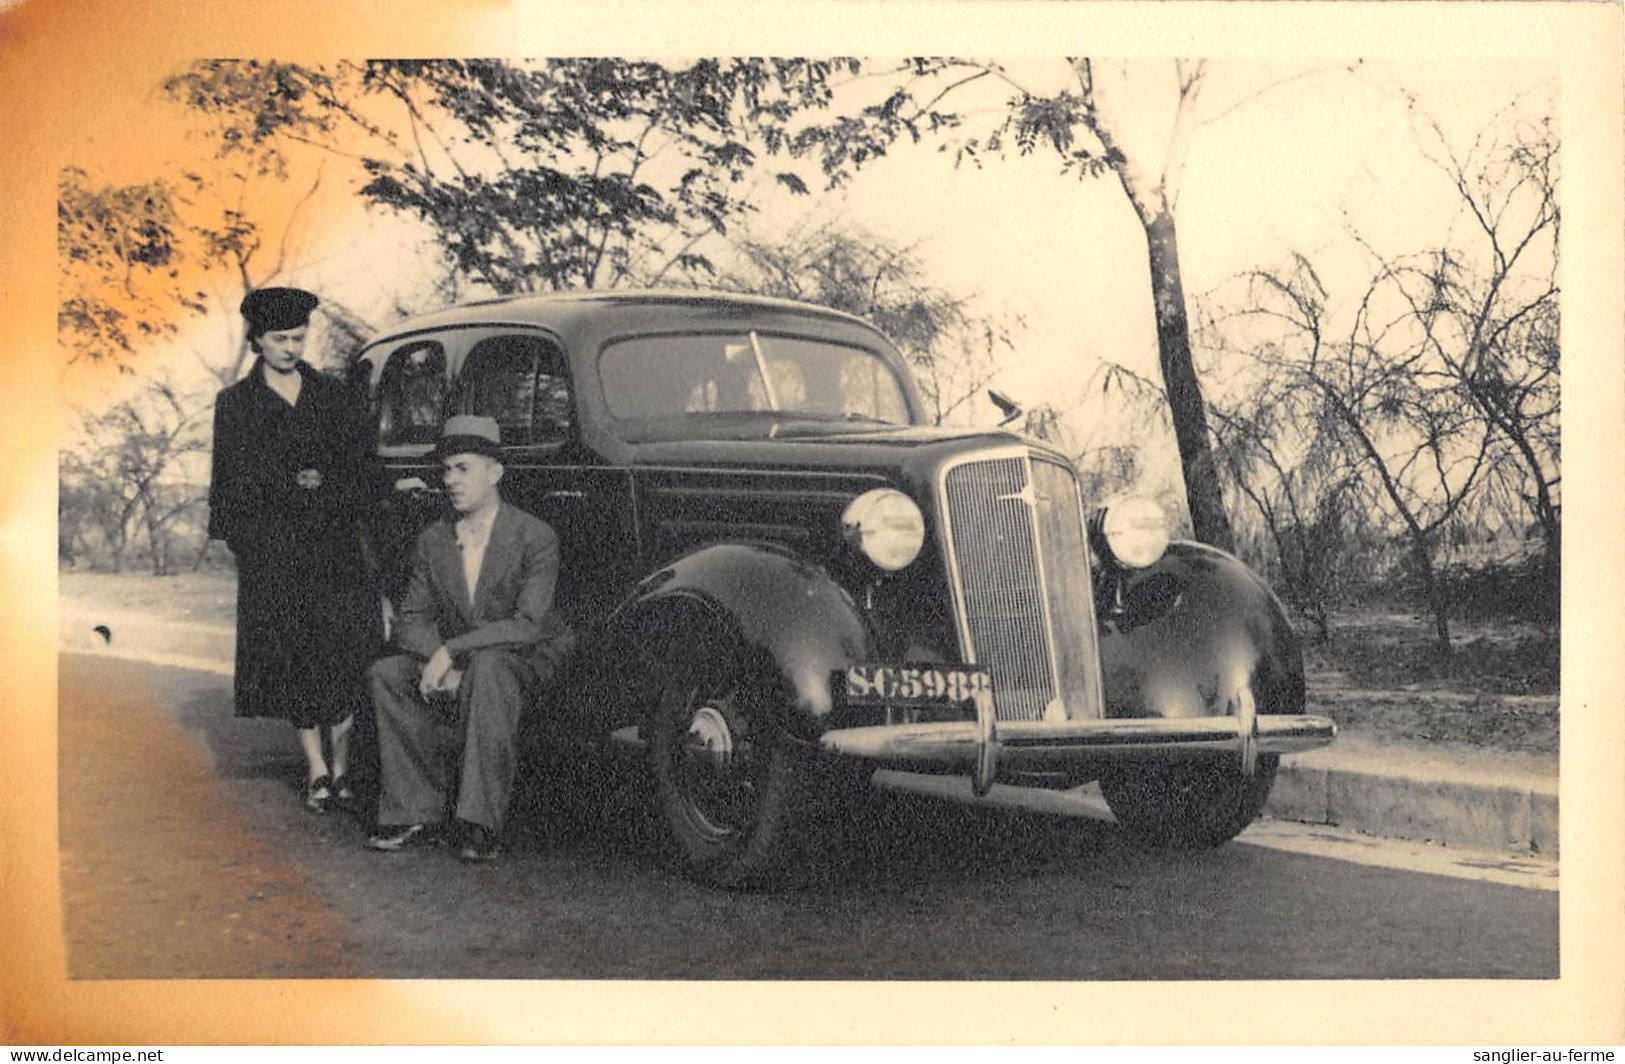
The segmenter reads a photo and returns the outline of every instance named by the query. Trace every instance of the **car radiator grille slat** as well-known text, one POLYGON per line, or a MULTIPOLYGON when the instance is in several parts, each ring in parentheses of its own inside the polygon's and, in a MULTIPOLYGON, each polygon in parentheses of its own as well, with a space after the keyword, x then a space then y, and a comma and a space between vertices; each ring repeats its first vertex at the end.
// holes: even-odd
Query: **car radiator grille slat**
POLYGON ((1061 689, 1071 717, 1100 717, 1102 705, 1089 552, 1080 490, 1074 474, 1066 465, 1034 456, 1030 466, 1036 495, 1039 531, 1056 662, 1061 689))
POLYGON ((1018 458, 1004 458, 961 463, 948 472, 944 485, 962 609, 971 650, 977 663, 987 668, 993 679, 1000 720, 1040 720, 1055 693, 1053 674, 1045 628, 1043 594, 1034 547, 1033 513, 1026 461, 1018 458))

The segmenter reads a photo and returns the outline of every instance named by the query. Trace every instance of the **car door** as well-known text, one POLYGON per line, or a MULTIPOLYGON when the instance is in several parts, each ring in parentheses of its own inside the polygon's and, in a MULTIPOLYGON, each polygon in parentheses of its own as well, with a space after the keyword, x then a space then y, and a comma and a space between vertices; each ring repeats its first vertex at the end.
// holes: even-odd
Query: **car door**
POLYGON ((544 519, 559 536, 561 559, 555 602, 579 635, 587 637, 635 580, 637 548, 628 471, 610 466, 582 443, 568 359, 554 338, 541 330, 510 328, 485 329, 472 336, 460 363, 447 404, 448 413, 483 414, 497 419, 506 460, 501 492, 506 500, 544 519))
POLYGON ((382 568, 384 593, 397 602, 410 574, 414 544, 423 527, 447 512, 438 472, 427 456, 440 432, 450 386, 448 338, 443 335, 418 335, 381 343, 363 353, 357 361, 359 379, 369 368, 376 383, 372 390, 372 413, 376 421, 379 457, 384 473, 384 494, 374 525, 373 541, 382 568))

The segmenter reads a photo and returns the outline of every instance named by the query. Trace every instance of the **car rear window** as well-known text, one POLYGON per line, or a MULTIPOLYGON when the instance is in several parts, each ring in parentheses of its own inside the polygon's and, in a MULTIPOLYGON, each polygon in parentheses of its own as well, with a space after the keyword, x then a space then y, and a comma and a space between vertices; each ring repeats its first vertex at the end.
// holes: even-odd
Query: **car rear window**
POLYGON ((535 335, 503 333, 481 339, 468 351, 448 405, 452 412, 489 415, 498 422, 503 444, 549 443, 567 437, 574 418, 569 380, 562 353, 548 340, 535 335))
POLYGON ((437 340, 422 339, 406 342, 389 354, 383 365, 378 394, 379 440, 385 446, 432 444, 438 437, 448 385, 446 355, 443 345, 437 340))

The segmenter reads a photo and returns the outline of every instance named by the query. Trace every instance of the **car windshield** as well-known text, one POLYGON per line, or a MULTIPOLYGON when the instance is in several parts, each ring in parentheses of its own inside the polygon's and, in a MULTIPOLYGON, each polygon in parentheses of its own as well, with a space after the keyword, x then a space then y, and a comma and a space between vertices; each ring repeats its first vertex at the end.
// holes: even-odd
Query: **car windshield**
POLYGON ((605 348, 598 365, 608 409, 619 420, 762 412, 907 425, 912 421, 902 384, 890 364, 872 351, 833 342, 756 332, 644 336, 617 342, 605 348))

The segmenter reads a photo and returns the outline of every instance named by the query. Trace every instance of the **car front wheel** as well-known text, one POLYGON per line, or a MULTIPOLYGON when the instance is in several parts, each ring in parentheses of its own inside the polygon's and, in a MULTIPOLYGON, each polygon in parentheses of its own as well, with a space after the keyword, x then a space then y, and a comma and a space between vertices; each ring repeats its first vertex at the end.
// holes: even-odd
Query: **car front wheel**
POLYGON ((799 754, 772 725, 756 692, 734 680, 711 683, 675 676, 664 684, 654 719, 650 747, 661 815, 673 856, 689 876, 724 889, 767 886, 783 871, 792 856, 805 804, 797 799, 806 774, 799 754))
POLYGON ((1191 850, 1210 848, 1231 840, 1259 815, 1272 787, 1278 764, 1278 756, 1259 757, 1255 773, 1248 775, 1231 763, 1181 763, 1125 767, 1101 778, 1102 792, 1117 822, 1140 843, 1157 848, 1191 850))

